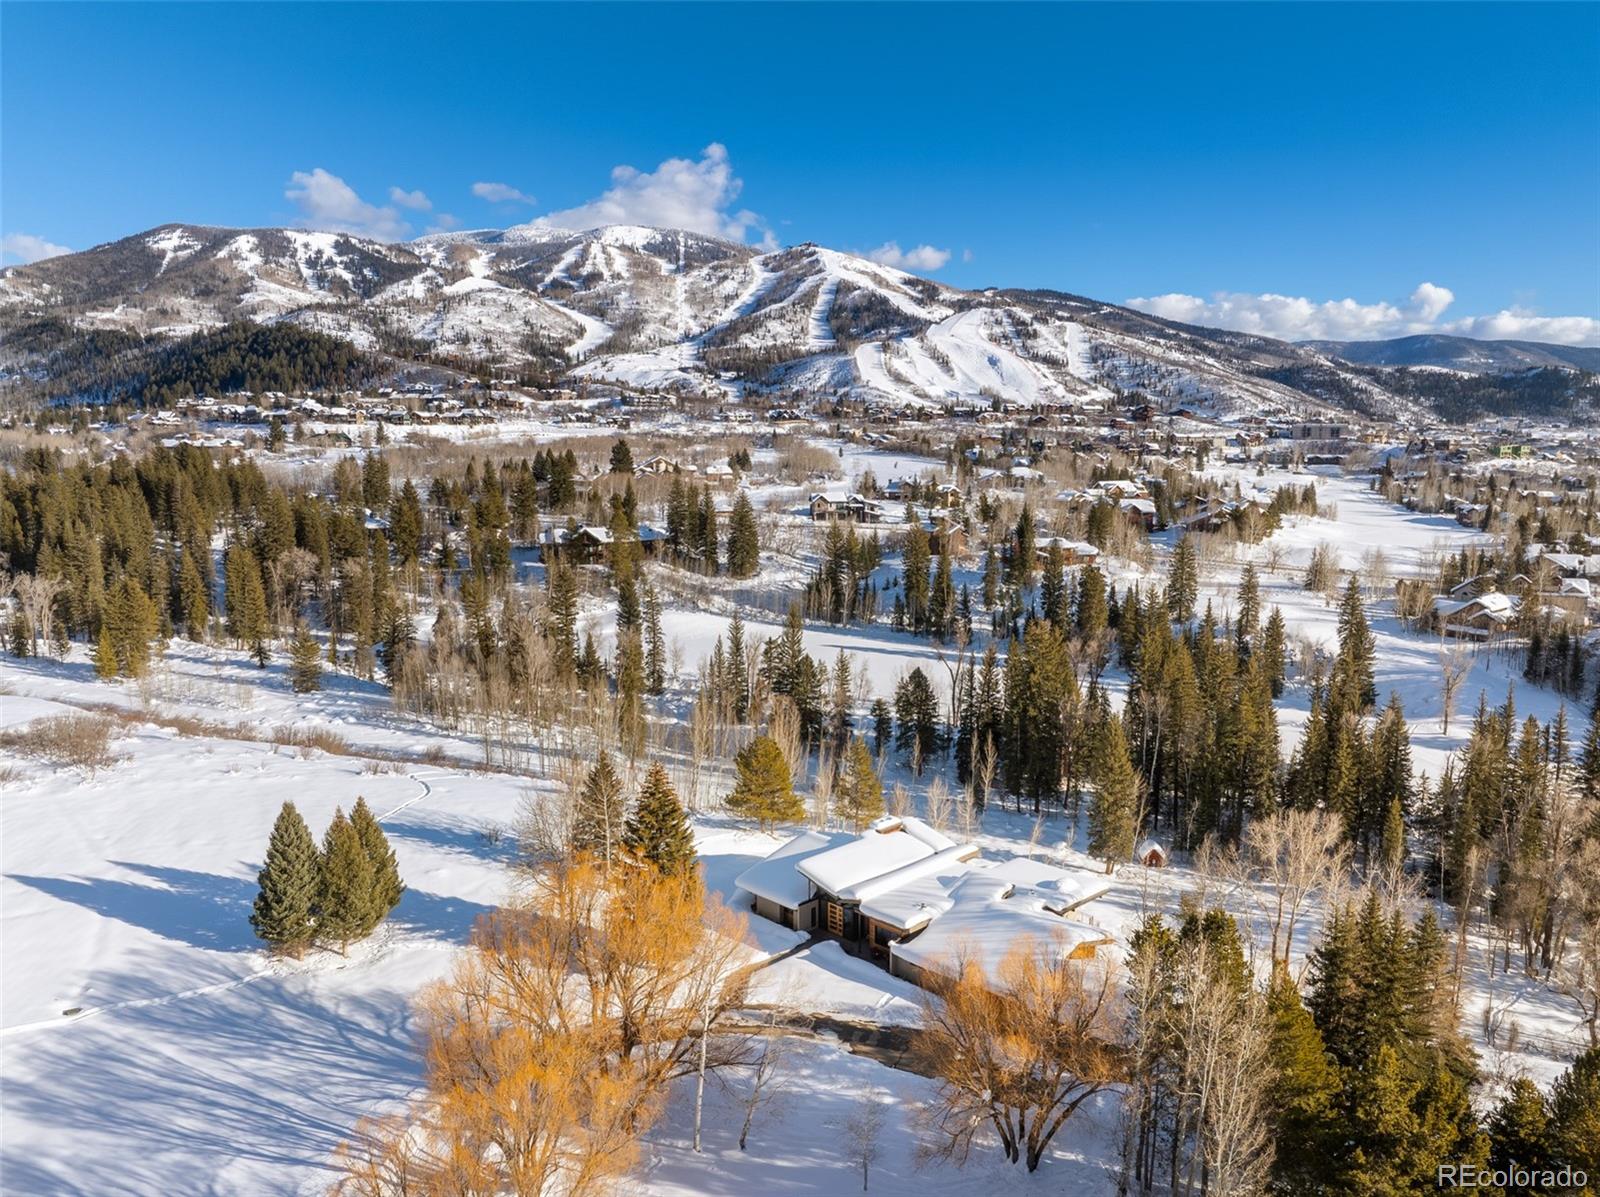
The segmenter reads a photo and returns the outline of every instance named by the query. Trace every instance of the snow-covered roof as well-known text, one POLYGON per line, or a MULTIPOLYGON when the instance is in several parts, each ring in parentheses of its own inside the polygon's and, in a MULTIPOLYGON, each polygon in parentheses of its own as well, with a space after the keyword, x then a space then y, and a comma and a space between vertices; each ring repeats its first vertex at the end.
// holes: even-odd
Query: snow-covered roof
POLYGON ((750 866, 735 879, 735 886, 755 896, 765 898, 793 910, 811 897, 811 887, 808 879, 796 870, 796 866, 800 861, 848 842, 855 838, 846 834, 806 831, 792 838, 767 857, 750 866))
POLYGON ((860 899, 856 888, 912 863, 954 846, 954 842, 922 821, 911 817, 886 817, 875 822, 867 832, 837 847, 799 862, 796 868, 823 890, 843 900, 852 901, 860 899))
POLYGON ((1042 537, 1036 541, 1036 549, 1040 551, 1047 551, 1052 547, 1058 547, 1065 553, 1070 553, 1080 556, 1098 556, 1099 552, 1098 548, 1091 543, 1058 536, 1042 537))
POLYGON ((975 845, 955 845, 854 887, 864 916, 906 931, 916 930, 948 909, 952 901, 951 891, 973 867, 978 850, 975 845))
POLYGON ((1168 854, 1164 846, 1157 839, 1147 837, 1139 842, 1134 854, 1137 859, 1142 860, 1152 852, 1159 853, 1164 860, 1168 854))
MULTIPOLYGON (((1064 917, 1065 895, 1040 886, 1032 886, 1007 875, 1010 861, 991 869, 972 870, 954 886, 949 907, 912 941, 890 944, 891 954, 922 969, 951 975, 963 960, 977 964, 992 985, 999 981, 1001 962, 1024 940, 1031 941, 1041 960, 1054 960, 1071 954, 1081 947, 1114 942, 1107 931, 1087 922, 1064 917)), ((1039 869, 1067 873, 1039 862, 1023 861, 1018 871, 1042 881, 1048 880, 1039 869)))

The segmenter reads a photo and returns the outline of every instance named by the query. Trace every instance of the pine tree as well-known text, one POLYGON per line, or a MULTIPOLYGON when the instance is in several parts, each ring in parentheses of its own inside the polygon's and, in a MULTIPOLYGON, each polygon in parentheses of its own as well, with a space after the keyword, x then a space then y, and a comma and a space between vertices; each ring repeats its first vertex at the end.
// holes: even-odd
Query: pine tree
POLYGON ((767 735, 755 737, 735 757, 736 775, 735 785, 727 800, 728 807, 736 813, 756 819, 763 830, 778 824, 798 822, 804 815, 803 803, 793 790, 790 766, 778 744, 767 735))
POLYGON ((180 564, 178 589, 186 635, 191 641, 204 642, 209 616, 209 596, 205 580, 197 563, 195 553, 184 551, 180 564))
POLYGON ((1121 719, 1113 714, 1102 721, 1097 732, 1092 763, 1092 773, 1095 791, 1088 813, 1089 853, 1105 862, 1105 871, 1110 875, 1117 863, 1127 861, 1132 855, 1137 828, 1138 778, 1131 761, 1121 719))
POLYGON ((103 627, 109 626, 120 673, 133 677, 143 676, 148 669, 151 652, 151 642, 158 630, 157 613, 143 590, 131 577, 124 575, 107 599, 103 627))
POLYGON ((736 499, 731 513, 727 541, 726 561, 729 574, 736 578, 754 577, 759 568, 759 535, 755 514, 747 494, 741 490, 736 499))
POLYGON ((318 898, 320 882, 320 860, 316 845, 307 826, 292 802, 285 801, 277 817, 271 833, 264 866, 258 874, 259 893, 255 900, 250 920, 256 935, 276 949, 298 957, 317 932, 313 914, 318 898))
POLYGON ((1330 687, 1330 697, 1336 711, 1365 713, 1375 705, 1377 695, 1374 672, 1374 641, 1365 616, 1358 580, 1353 574, 1348 582, 1341 604, 1338 624, 1340 649, 1334 667, 1330 687))
POLYGON ((32 634, 22 607, 18 605, 13 615, 10 631, 10 651, 14 657, 23 658, 29 655, 32 647, 32 634))
POLYGON ((857 833, 884 813, 882 785, 873 766, 872 756, 863 740, 858 737, 851 737, 834 790, 835 813, 857 833))
POLYGON ((237 543, 228 549, 225 560, 226 585, 225 596, 229 632, 236 642, 251 649, 260 665, 264 666, 266 658, 265 640, 268 632, 268 615, 260 568, 253 552, 242 543, 237 543))
POLYGON ((119 676, 120 670, 116 649, 109 624, 103 619, 94 652, 94 663, 97 676, 104 680, 111 680, 119 676))
POLYGON ((1545 1168, 1550 1161, 1550 1113, 1546 1100, 1536 1084, 1526 1077, 1517 1077, 1487 1120, 1486 1128, 1490 1137, 1491 1164, 1498 1170, 1515 1165, 1537 1170, 1545 1168))
POLYGON ((1093 639, 1107 628, 1109 615, 1104 577, 1098 566, 1091 562, 1080 572, 1075 619, 1077 632, 1080 638, 1087 641, 1093 639))
POLYGON ((644 702, 647 681, 645 657, 639 634, 635 631, 619 633, 616 655, 617 693, 617 720, 620 742, 630 760, 636 760, 644 750, 647 730, 644 702))
POLYGON ((874 738, 874 752, 880 759, 884 756, 893 739, 893 719, 889 704, 884 698, 877 698, 872 702, 871 710, 874 738))
POLYGON ((578 591, 576 575, 571 567, 559 562, 551 562, 547 567, 546 635, 549 640, 558 671, 564 677, 569 677, 578 669, 579 649, 577 635, 578 613, 578 591))
POLYGON ((321 649, 303 621, 297 627, 291 647, 291 658, 289 674, 292 688, 296 693, 314 692, 321 689, 321 649))
POLYGON ((340 944, 341 955, 347 953, 349 943, 366 935, 376 923, 379 904, 371 862, 355 828, 341 810, 337 809, 324 838, 316 912, 318 937, 340 944))
POLYGON ((624 828, 623 839, 625 846, 635 858, 647 861, 663 874, 686 876, 692 873, 696 856, 693 836, 687 815, 663 765, 653 761, 646 774, 637 803, 624 828))
POLYGON ((574 807, 570 845, 573 851, 591 856, 608 868, 620 859, 627 817, 626 800, 621 780, 616 771, 609 753, 602 752, 586 777, 574 807))
POLYGON ((1275 605, 1267 618, 1255 655, 1270 683, 1273 698, 1281 697, 1284 688, 1286 672, 1285 654, 1286 646, 1286 629, 1281 610, 1275 605))
POLYGON ((1589 1178, 1590 1188, 1585 1197, 1600 1183, 1600 1047, 1590 1047, 1555 1081, 1550 1098, 1550 1148, 1553 1161, 1585 1172, 1589 1178))
POLYGON ((373 926, 398 905, 406 889, 400 878, 395 854, 384 832, 362 797, 358 797, 350 816, 351 825, 355 830, 372 869, 373 879, 373 926))
POLYGON ((1275 965, 1267 996, 1272 1069, 1268 1104, 1274 1132, 1273 1176, 1278 1193, 1307 1194, 1330 1191, 1338 1169, 1335 1161, 1341 1085, 1339 1073, 1325 1049, 1322 1038, 1287 969, 1282 963, 1275 965))
POLYGON ((1187 624, 1194 620, 1198 591, 1198 572, 1194 547, 1185 536, 1178 540, 1170 562, 1166 595, 1168 617, 1177 622, 1187 624))
POLYGON ((650 694, 659 696, 665 691, 667 675, 667 652, 662 623, 660 601, 654 586, 647 583, 644 595, 645 627, 645 662, 646 688, 650 694))
POLYGON ((1259 628, 1260 606, 1259 580, 1253 563, 1246 563, 1241 580, 1236 627, 1236 640, 1241 657, 1253 642, 1259 628))

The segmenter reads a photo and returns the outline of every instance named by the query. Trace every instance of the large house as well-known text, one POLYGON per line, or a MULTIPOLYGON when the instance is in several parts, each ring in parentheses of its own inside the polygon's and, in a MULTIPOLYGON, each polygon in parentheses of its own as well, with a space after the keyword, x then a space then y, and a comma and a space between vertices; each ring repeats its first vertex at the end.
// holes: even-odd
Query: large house
MULTIPOLYGON (((562 559, 575 564, 588 564, 603 560, 616 539, 610 527, 602 525, 583 525, 573 529, 557 526, 546 527, 541 533, 539 539, 540 559, 547 563, 562 559)), ((662 530, 646 525, 639 525, 635 536, 644 556, 654 556, 667 541, 667 534, 662 530)))
POLYGON ((882 505, 858 493, 840 496, 818 492, 810 495, 808 502, 810 518, 817 523, 838 520, 870 524, 881 523, 885 517, 882 505))
POLYGON ((959 843, 915 817, 886 816, 859 835, 817 831, 802 832, 738 876, 735 885, 749 895, 754 912, 788 927, 834 938, 850 952, 882 964, 895 974, 920 983, 928 972, 952 969, 959 959, 977 959, 988 971, 1024 937, 1046 951, 1084 959, 1112 940, 1100 927, 1069 915, 1112 888, 1109 876, 1031 860, 983 861, 976 845, 959 843))

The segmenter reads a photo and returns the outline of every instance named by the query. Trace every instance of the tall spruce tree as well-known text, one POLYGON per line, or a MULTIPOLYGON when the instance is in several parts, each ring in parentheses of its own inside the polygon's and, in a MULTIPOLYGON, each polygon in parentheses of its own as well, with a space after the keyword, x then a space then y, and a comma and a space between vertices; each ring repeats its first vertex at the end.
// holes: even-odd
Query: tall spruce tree
POLYGON ((755 576, 759 568, 759 536, 755 514, 747 493, 741 490, 735 500, 730 518, 727 539, 726 559, 728 573, 735 578, 746 578, 755 576))
POLYGON ((316 911, 317 935, 329 942, 338 944, 341 954, 347 954, 349 944, 367 934, 376 923, 378 903, 372 866, 358 833, 341 809, 337 809, 324 838, 316 911))
POLYGON ((277 950, 298 957, 313 938, 317 930, 313 912, 318 900, 321 868, 318 850, 309 830, 293 803, 285 801, 271 831, 265 862, 258 875, 259 892, 254 903, 250 921, 256 935, 277 950))
POLYGON ((1194 619, 1198 594, 1198 571, 1195 550, 1186 535, 1178 540, 1170 560, 1166 592, 1167 614, 1171 620, 1188 625, 1194 619))
POLYGON ((663 765, 652 761, 641 787, 638 800, 626 823, 623 837, 626 848, 635 858, 646 861, 665 875, 686 876, 692 874, 696 855, 692 831, 685 811, 663 765))
POLYGON ((1088 852, 1104 862, 1106 874, 1112 873, 1117 863, 1128 861, 1132 854, 1137 830, 1138 777, 1132 763, 1121 719, 1114 714, 1101 721, 1096 734, 1092 763, 1094 791, 1088 814, 1088 852))
POLYGON ((372 869, 374 902, 373 907, 374 925, 397 906, 406 888, 400 877, 395 853, 381 827, 362 797, 358 797, 350 816, 350 821, 358 836, 372 869))
POLYGON ((267 653, 265 644, 268 631, 268 614, 260 567, 252 550, 244 543, 236 543, 228 549, 225 560, 225 595, 228 630, 235 642, 251 650, 260 665, 264 666, 267 653))

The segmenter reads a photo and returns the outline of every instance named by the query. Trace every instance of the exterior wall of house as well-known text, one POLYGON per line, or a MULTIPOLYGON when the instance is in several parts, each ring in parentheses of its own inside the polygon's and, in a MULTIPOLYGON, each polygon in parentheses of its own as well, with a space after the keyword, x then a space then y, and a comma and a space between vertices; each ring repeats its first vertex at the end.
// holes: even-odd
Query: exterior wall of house
POLYGON ((803 903, 799 908, 789 908, 764 897, 756 896, 754 902, 754 910, 758 915, 783 926, 802 931, 811 931, 817 929, 818 919, 818 903, 814 900, 803 903))

